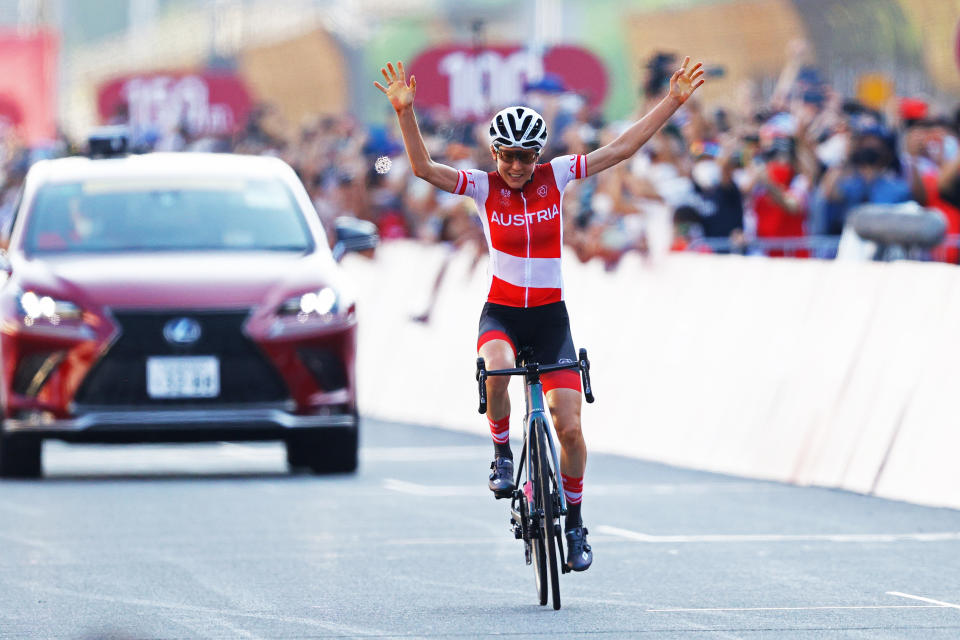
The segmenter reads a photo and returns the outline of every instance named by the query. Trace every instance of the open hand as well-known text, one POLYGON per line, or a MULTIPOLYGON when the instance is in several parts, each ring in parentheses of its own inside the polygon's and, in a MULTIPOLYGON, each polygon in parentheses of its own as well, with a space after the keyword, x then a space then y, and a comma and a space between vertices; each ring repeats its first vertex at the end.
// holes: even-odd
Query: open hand
POLYGON ((681 105, 691 96, 694 91, 704 83, 703 74, 702 63, 698 62, 692 69, 687 70, 690 61, 690 57, 686 56, 681 66, 673 75, 670 80, 670 88, 669 95, 677 99, 681 105))
POLYGON ((386 68, 382 68, 381 71, 387 83, 386 88, 375 80, 374 85, 386 94, 395 110, 399 111, 413 104, 416 88, 416 77, 411 75, 409 84, 407 84, 403 62, 398 62, 396 70, 392 63, 388 63, 386 68))

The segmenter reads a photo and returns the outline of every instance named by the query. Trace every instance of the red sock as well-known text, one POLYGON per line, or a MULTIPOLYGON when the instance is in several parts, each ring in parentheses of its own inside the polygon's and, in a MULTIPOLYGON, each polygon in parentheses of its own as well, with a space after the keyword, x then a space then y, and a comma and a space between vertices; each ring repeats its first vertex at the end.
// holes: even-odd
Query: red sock
POLYGON ((571 477, 561 473, 563 488, 567 503, 571 505, 579 505, 582 499, 583 483, 583 477, 571 477))
POLYGON ((495 444, 504 445, 509 443, 509 415, 508 415, 500 420, 494 421, 488 417, 488 421, 493 440, 495 444))

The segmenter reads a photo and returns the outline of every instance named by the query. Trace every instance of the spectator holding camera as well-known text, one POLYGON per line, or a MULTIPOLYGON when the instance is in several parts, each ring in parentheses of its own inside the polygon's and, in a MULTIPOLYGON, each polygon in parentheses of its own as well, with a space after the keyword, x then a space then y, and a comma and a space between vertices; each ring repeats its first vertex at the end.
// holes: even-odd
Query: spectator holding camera
MULTIPOLYGON (((797 165, 794 140, 790 137, 780 136, 773 139, 756 159, 753 168, 753 187, 750 191, 749 200, 756 222, 756 237, 761 238, 795 238, 804 236, 808 194, 810 187, 809 179, 800 172, 797 165)), ((769 255, 783 255, 782 252, 773 252, 769 255)))
POLYGON ((853 137, 846 162, 827 171, 820 186, 824 201, 826 229, 827 234, 837 235, 841 233, 850 209, 862 204, 897 204, 912 200, 914 195, 909 182, 896 171, 899 163, 896 159, 892 135, 878 125, 871 125, 861 130, 853 137))

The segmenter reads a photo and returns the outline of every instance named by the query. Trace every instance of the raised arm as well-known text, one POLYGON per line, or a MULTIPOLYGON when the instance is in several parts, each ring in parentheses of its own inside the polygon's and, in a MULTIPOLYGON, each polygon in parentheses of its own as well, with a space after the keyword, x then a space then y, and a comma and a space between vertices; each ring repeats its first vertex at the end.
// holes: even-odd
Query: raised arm
POLYGON ((413 75, 407 84, 403 62, 398 62, 396 70, 391 62, 381 70, 387 83, 386 87, 375 81, 375 86, 386 94, 397 114, 402 136, 411 166, 415 175, 425 180, 436 187, 452 193, 456 189, 458 181, 458 171, 449 166, 432 161, 423 139, 413 109, 413 103, 416 90, 416 80, 413 75))
POLYGON ((682 65, 671 77, 669 93, 648 113, 625 131, 613 141, 587 155, 587 170, 589 175, 593 175, 633 156, 668 120, 673 114, 692 94, 704 82, 702 64, 698 62, 692 69, 687 70, 690 60, 688 55, 682 65))

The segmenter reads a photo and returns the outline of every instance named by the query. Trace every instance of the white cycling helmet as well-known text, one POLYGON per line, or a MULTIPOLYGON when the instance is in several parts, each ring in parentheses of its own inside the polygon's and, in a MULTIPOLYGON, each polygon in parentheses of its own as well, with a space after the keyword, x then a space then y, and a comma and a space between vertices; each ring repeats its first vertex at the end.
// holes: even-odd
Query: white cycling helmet
POLYGON ((541 115, 532 109, 520 106, 514 106, 503 109, 494 116, 491 122, 489 133, 494 148, 507 147, 520 147, 528 149, 542 150, 547 140, 547 133, 545 121, 541 115))

